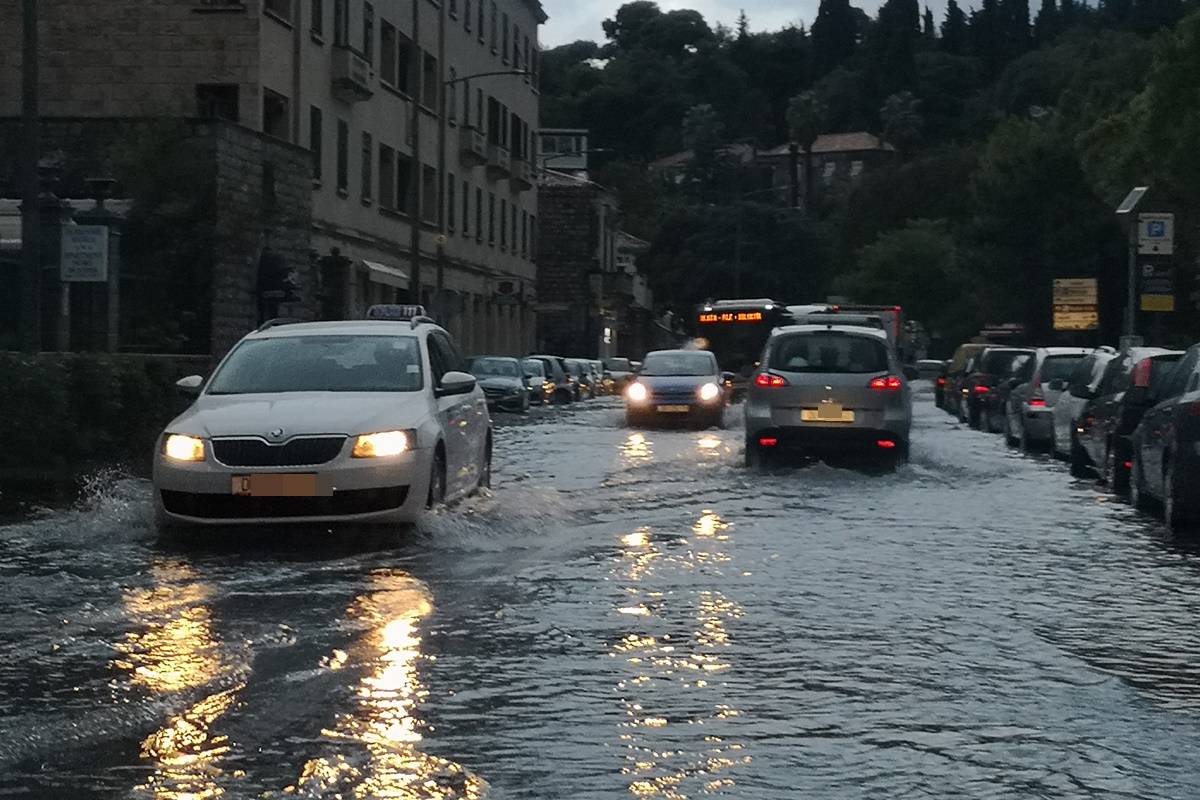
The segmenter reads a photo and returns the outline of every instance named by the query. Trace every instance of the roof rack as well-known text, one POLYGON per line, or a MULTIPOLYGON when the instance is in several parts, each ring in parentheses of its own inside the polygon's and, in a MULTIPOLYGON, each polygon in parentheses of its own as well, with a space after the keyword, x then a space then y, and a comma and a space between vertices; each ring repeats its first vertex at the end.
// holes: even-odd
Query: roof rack
POLYGON ((434 318, 427 316, 416 316, 411 319, 412 328, 416 329, 419 324, 437 324, 434 318))
POLYGON ((263 332, 276 327, 287 325, 304 323, 304 320, 282 317, 268 320, 260 325, 255 332, 263 332))

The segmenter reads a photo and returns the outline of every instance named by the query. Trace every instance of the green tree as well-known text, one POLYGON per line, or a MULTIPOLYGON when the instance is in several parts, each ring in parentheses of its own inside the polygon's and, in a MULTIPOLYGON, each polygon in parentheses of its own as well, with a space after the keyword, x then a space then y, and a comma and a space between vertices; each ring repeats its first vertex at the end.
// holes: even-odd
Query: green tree
POLYGON ((903 158, 911 154, 921 138, 924 125, 924 120, 920 112, 921 103, 911 92, 906 91, 888 96, 880 111, 880 117, 883 123, 883 135, 885 140, 895 146, 903 158))
POLYGON ((966 46, 968 32, 967 17, 955 0, 948 0, 945 16, 941 28, 941 37, 942 49, 949 53, 957 55, 963 53, 966 46))
POLYGON ((928 42, 934 42, 937 37, 936 28, 932 12, 927 5, 924 10, 923 21, 923 28, 922 32, 924 39, 928 42))
POLYGON ((817 75, 824 75, 848 61, 854 53, 858 43, 858 23, 849 0, 821 0, 816 18, 812 26, 811 34, 813 45, 815 66, 817 75))
POLYGON ((805 189, 805 209, 811 214, 814 207, 813 145, 824 130, 827 123, 828 111, 824 101, 816 92, 810 90, 795 96, 789 103, 787 117, 793 140, 802 148, 804 163, 805 189))
POLYGON ((1055 0, 1041 0, 1041 5, 1035 20, 1033 34, 1036 44, 1044 45, 1053 41, 1059 33, 1061 28, 1061 22, 1058 9, 1055 0))

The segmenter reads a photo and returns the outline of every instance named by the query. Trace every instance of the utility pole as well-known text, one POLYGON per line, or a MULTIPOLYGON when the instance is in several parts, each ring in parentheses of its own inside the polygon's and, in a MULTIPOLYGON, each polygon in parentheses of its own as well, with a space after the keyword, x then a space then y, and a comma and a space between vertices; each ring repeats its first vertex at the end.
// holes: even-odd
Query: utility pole
POLYGON ((40 153, 39 109, 38 88, 39 81, 38 56, 37 0, 23 0, 22 76, 23 80, 20 165, 22 229, 21 269, 20 340, 21 348, 27 352, 37 352, 40 348, 41 315, 40 310, 39 190, 38 162, 40 153))
POLYGON ((794 209, 798 208, 800 203, 799 198, 799 161, 798 144, 795 142, 791 142, 788 147, 789 161, 789 171, 790 207, 794 209))
POLYGON ((410 119, 412 142, 412 167, 410 171, 411 184, 409 194, 411 206, 409 210, 411 235, 410 239, 411 261, 410 290, 411 302, 422 305, 421 282, 421 226, 422 222, 421 191, 424 176, 421 158, 421 95, 424 90, 422 55, 420 40, 420 3, 414 2, 412 6, 412 25, 414 44, 410 57, 410 75, 417 76, 418 85, 414 87, 410 104, 410 119))

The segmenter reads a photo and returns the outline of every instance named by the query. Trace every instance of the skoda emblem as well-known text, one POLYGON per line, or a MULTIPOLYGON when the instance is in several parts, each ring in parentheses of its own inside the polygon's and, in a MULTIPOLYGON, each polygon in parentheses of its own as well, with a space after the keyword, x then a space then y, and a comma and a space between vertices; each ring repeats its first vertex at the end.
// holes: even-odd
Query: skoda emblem
POLYGON ((278 428, 269 432, 268 436, 271 441, 278 442, 283 440, 285 432, 283 428, 278 428))

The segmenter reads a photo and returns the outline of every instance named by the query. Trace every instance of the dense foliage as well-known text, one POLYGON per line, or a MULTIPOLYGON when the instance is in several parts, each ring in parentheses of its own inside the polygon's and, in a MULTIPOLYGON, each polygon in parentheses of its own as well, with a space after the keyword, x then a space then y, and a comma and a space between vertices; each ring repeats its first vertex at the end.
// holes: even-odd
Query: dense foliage
MULTIPOLYGON (((706 297, 742 295, 810 302, 834 292, 861 300, 903 303, 948 344, 990 322, 1023 322, 1035 336, 1050 336, 1050 281, 1055 276, 1098 276, 1106 338, 1117 334, 1124 297, 1125 237, 1112 210, 1133 184, 1150 184, 1155 203, 1180 213, 1181 263, 1192 265, 1200 214, 1200 17, 1195 0, 1104 0, 1098 8, 1072 0, 985 0, 975 9, 950 2, 940 22, 914 0, 886 0, 874 19, 845 0, 823 0, 811 27, 755 33, 744 14, 732 30, 688 10, 663 11, 656 3, 640 0, 622 5, 604 25, 606 43, 572 43, 545 53, 543 121, 547 127, 586 127, 592 131, 595 176, 619 189, 627 212, 626 227, 653 244, 643 262, 660 302, 682 313, 706 297), (804 213, 786 207, 786 196, 763 191, 764 172, 728 145, 763 149, 793 140, 807 146, 818 133, 871 130, 896 147, 897 159, 868 173, 850 192, 817 198, 804 213), (687 148, 694 152, 683 176, 665 181, 646 175, 651 160, 687 148)), ((1170 320, 1177 334, 1193 336, 1194 302, 1170 320)), ((1195 266, 1187 266, 1183 298, 1194 282, 1195 266)))

